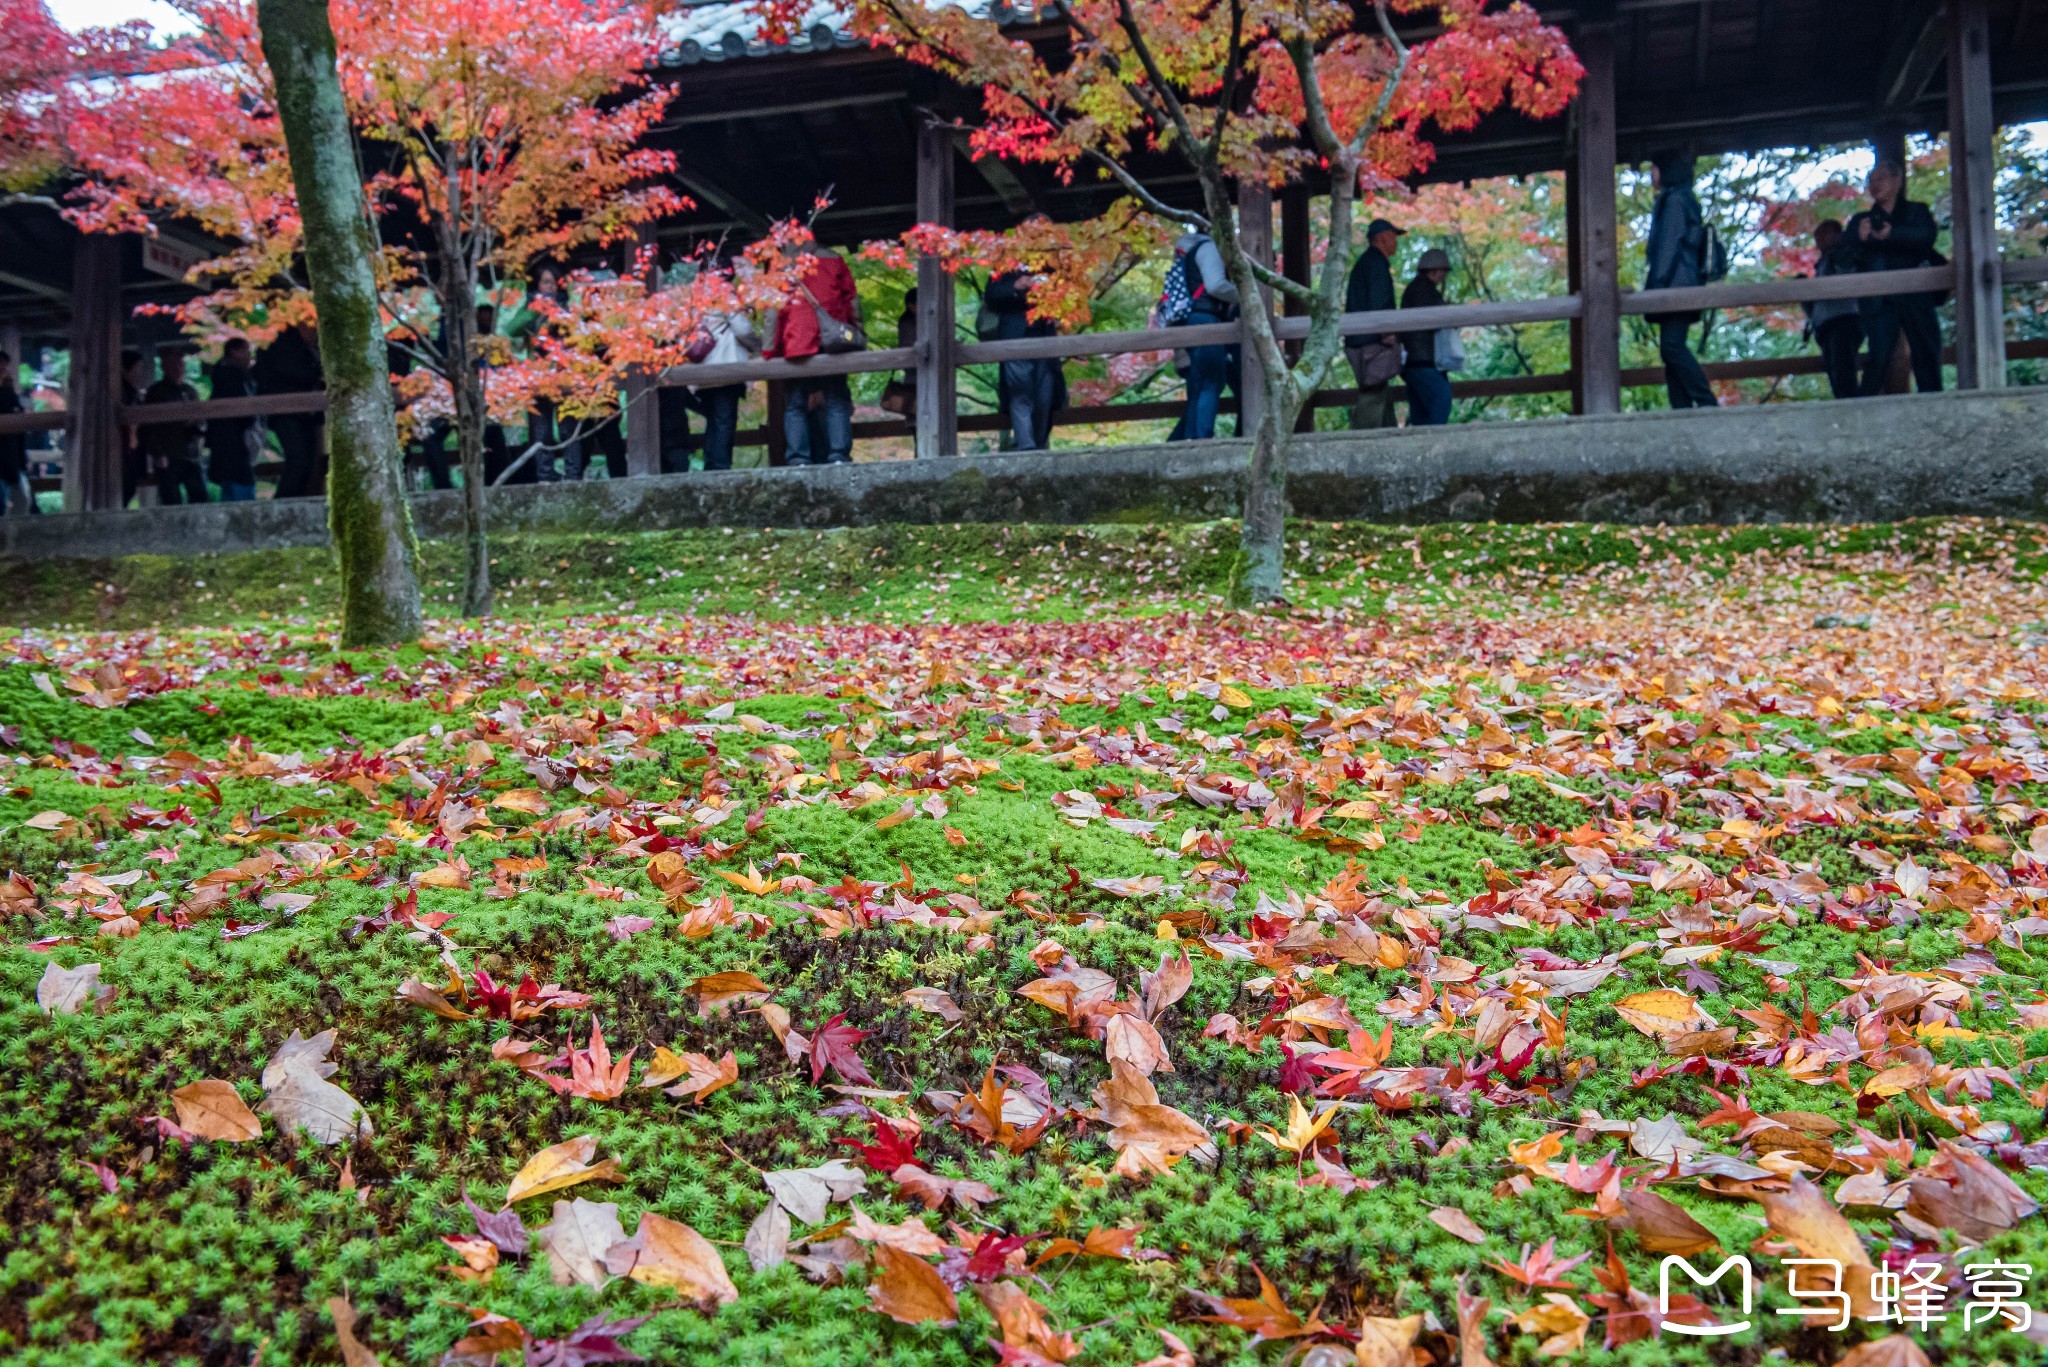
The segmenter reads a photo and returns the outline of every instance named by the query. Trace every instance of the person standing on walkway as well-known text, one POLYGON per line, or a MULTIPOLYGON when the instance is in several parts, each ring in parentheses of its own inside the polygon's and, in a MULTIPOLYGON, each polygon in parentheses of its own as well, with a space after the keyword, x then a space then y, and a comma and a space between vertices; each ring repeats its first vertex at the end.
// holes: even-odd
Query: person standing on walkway
MULTIPOLYGON (((1400 373, 1409 393, 1409 427, 1448 425, 1453 395, 1449 379, 1440 365, 1436 351, 1437 329, 1419 329, 1398 334, 1405 359, 1400 373)), ((1402 294, 1402 310, 1440 307, 1446 303, 1442 290, 1452 267, 1447 252, 1434 247, 1425 252, 1418 262, 1416 274, 1402 294)))
MULTIPOLYGON (((1689 288, 1704 284, 1707 232, 1701 205, 1693 186, 1695 161, 1688 153, 1665 153, 1652 162, 1652 184, 1657 193, 1647 245, 1646 289, 1689 288)), ((1649 316, 1660 329, 1659 351, 1663 363, 1670 406, 1674 409, 1717 406, 1718 400, 1688 341, 1688 329, 1702 317, 1700 311, 1690 310, 1649 316)))
MULTIPOLYGON (((24 432, 0 436, 0 515, 27 515, 33 510, 34 496, 28 481, 27 436, 24 432)), ((17 388, 17 366, 14 357, 0 350, 0 415, 20 414, 28 410, 17 388)))
MULTIPOLYGON (((1064 404, 1064 367, 1054 358, 1003 361, 999 368, 999 410, 1008 418, 1014 451, 1048 450, 1053 413, 1064 404)), ((1047 279, 1041 274, 1011 271, 993 276, 983 293, 983 303, 997 321, 992 341, 1057 336, 1057 326, 1049 319, 1029 319, 1030 294, 1047 279)))
MULTIPOLYGON (((326 490, 325 413, 272 414, 268 420, 271 431, 278 437, 284 467, 275 494, 277 498, 324 496, 326 490)), ((257 393, 265 395, 324 391, 324 376, 313 323, 302 323, 286 328, 258 355, 253 370, 257 393)))
MULTIPOLYGON (((255 499, 255 462, 261 435, 256 417, 210 418, 206 424, 208 477, 220 488, 222 501, 247 501, 255 499)), ((250 397, 256 392, 251 368, 252 354, 247 339, 236 337, 225 342, 221 357, 209 368, 210 398, 220 400, 250 397)))
MULTIPOLYGON (((845 261, 831 249, 813 242, 796 296, 777 309, 775 325, 763 356, 798 360, 832 350, 859 349, 847 346, 827 347, 826 331, 845 337, 858 335, 859 302, 854 279, 845 261)), ((851 463, 853 404, 845 375, 828 375, 788 382, 783 416, 788 466, 851 463)))
MULTIPOLYGON (((1852 299, 1830 299, 1811 302, 1804 306, 1810 331, 1822 357, 1834 398, 1843 399, 1856 397, 1859 389, 1858 355, 1863 339, 1859 301, 1852 299)), ((1827 219, 1816 225, 1814 240, 1818 255, 1812 278, 1827 278, 1852 273, 1846 262, 1844 227, 1839 220, 1827 219)))
MULTIPOLYGON (((1162 295, 1153 315, 1158 324, 1165 327, 1214 325, 1237 319, 1239 295, 1210 236, 1192 229, 1177 240, 1175 261, 1168 271, 1162 295)), ((1168 441, 1213 439, 1223 391, 1230 377, 1237 349, 1225 343, 1186 347, 1186 405, 1168 441)))
MULTIPOLYGON (((1893 159, 1880 159, 1866 181, 1873 204, 1850 219, 1843 244, 1858 271, 1875 272, 1912 269, 1944 262, 1934 246, 1938 229, 1928 205, 1905 198, 1905 169, 1893 159)), ((1862 397, 1882 394, 1897 341, 1903 335, 1910 351, 1916 387, 1920 392, 1939 392, 1943 386, 1941 329, 1937 315, 1938 291, 1862 298, 1859 319, 1869 344, 1858 392, 1862 397)))
MULTIPOLYGON (((147 423, 140 430, 149 470, 156 481, 160 505, 201 504, 211 501, 200 463, 204 422, 197 420, 147 423)), ((158 349, 159 376, 144 393, 144 404, 198 402, 197 389, 185 378, 185 362, 190 349, 177 344, 158 349)))
MULTIPOLYGON (((748 387, 744 382, 693 388, 695 405, 704 416, 706 423, 703 445, 705 471, 731 470, 740 407, 748 387)), ((703 329, 713 345, 703 361, 704 365, 735 364, 753 360, 763 346, 752 320, 744 313, 711 312, 704 317, 703 329)))
MULTIPOLYGON (((1346 354, 1360 391, 1352 412, 1352 429, 1359 430, 1396 426, 1389 387, 1402 365, 1401 348, 1397 333, 1347 335, 1344 340, 1346 354)), ((1392 311, 1396 306, 1391 262, 1404 231, 1382 217, 1370 221, 1366 234, 1368 246, 1354 264, 1348 279, 1345 306, 1346 313, 1392 311)))
MULTIPOLYGON (((129 423, 122 426, 122 468, 123 486, 122 507, 126 507, 135 500, 147 473, 147 459, 142 442, 140 430, 135 424, 129 423)), ((133 407, 142 404, 149 382, 147 360, 140 350, 125 349, 120 353, 121 402, 124 407, 133 407)))

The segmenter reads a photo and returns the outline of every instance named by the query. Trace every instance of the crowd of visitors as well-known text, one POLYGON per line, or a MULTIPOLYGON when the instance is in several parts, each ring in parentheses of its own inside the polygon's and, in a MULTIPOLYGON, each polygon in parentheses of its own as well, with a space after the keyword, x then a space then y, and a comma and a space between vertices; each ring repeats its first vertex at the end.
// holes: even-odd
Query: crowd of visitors
MULTIPOLYGON (((275 441, 278 498, 320 494, 326 482, 324 417, 316 412, 137 423, 127 431, 122 473, 125 502, 149 484, 162 504, 254 499, 258 466, 275 441)), ((1884 393, 1907 368, 1922 392, 1942 388, 1939 293, 1916 292, 1808 303, 1808 328, 1837 398, 1884 393)), ((814 243, 803 266, 797 297, 762 317, 713 314, 687 349, 690 363, 720 366, 761 358, 797 359, 867 347, 853 273, 838 252, 814 243)), ((1458 329, 1425 327, 1346 335, 1343 347, 1358 388, 1349 419, 1355 429, 1395 427, 1403 394, 1408 427, 1446 425, 1453 409, 1450 376, 1466 363, 1458 329)), ((1904 168, 1881 158, 1868 177, 1869 205, 1844 223, 1828 218, 1814 232, 1817 278, 1941 265, 1930 207, 1907 197, 1904 168)), ((493 483, 576 481, 601 461, 614 479, 627 473, 626 438, 619 418, 563 419, 552 402, 539 401, 516 448, 498 422, 485 430, 485 475, 493 483)), ((1680 289, 1713 283, 1727 275, 1727 253, 1700 203, 1691 155, 1672 152, 1651 159, 1654 204, 1645 245, 1645 289, 1680 289)), ((712 470, 731 470, 745 383, 663 386, 657 391, 662 471, 712 470)), ((1406 285, 1397 285, 1395 263, 1405 231, 1387 218, 1373 218, 1347 281, 1345 312, 1390 314, 1443 307, 1453 261, 1440 247, 1418 253, 1406 285)), ((311 324, 298 324, 255 351, 245 338, 229 339, 205 373, 213 399, 306 393, 324 388, 316 334, 311 324)), ((787 465, 842 464, 852 460, 853 402, 847 376, 797 378, 780 385, 778 423, 787 465)), ((1209 235, 1191 230, 1178 239, 1151 322, 1166 329, 1232 322, 1239 316, 1239 296, 1209 235)), ((997 409, 1010 450, 1048 450, 1054 416, 1068 405, 1064 363, 1055 359, 1021 359, 996 366, 997 409)), ((1226 393, 1239 387, 1240 347, 1208 342, 1173 353, 1186 397, 1169 441, 1212 439, 1226 393)), ((1041 273, 998 271, 983 284, 975 332, 985 342, 1052 336, 1057 325, 1031 316, 1032 295, 1047 282, 1041 273)), ((1652 313, 1671 408, 1714 406, 1717 396, 1690 343, 1699 310, 1652 313)), ((121 393, 125 406, 190 402, 200 397, 189 376, 190 346, 121 355, 121 393)), ((499 345, 530 356, 547 321, 546 301, 567 299, 561 272, 545 264, 534 273, 499 345)), ((31 509, 25 436, 0 436, 0 512, 31 509)), ((412 454, 437 489, 454 486, 450 423, 440 418, 415 435, 412 454)), ((24 411, 12 358, 0 352, 0 415, 24 411)), ((916 386, 909 373, 886 388, 884 409, 914 417, 916 386)), ((916 291, 909 292, 898 326, 897 346, 916 345, 916 291)), ((483 303, 474 317, 479 338, 500 338, 497 310, 483 303)), ((407 370, 410 353, 393 346, 393 374, 407 370)), ((483 347, 476 363, 487 370, 498 351, 483 347)))

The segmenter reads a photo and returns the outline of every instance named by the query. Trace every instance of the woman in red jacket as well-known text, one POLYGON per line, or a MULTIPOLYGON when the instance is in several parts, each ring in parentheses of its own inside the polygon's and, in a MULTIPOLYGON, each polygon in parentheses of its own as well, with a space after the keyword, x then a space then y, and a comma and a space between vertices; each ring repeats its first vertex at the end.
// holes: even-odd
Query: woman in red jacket
MULTIPOLYGON (((820 353, 820 330, 817 310, 821 308, 839 323, 857 323, 859 308, 855 284, 850 268, 838 254, 814 242, 802 279, 802 290, 778 312, 776 330, 763 356, 799 359, 820 353)), ((787 386, 783 419, 786 437, 786 464, 794 466, 851 462, 852 401, 846 376, 823 376, 792 381, 787 386)))

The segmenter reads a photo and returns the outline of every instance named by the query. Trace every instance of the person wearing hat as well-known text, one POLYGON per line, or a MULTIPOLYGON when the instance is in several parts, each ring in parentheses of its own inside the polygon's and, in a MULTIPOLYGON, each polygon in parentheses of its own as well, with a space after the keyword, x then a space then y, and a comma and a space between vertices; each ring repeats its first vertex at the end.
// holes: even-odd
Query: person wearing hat
MULTIPOLYGON (((1346 354, 1357 380, 1359 395, 1351 415, 1354 430, 1396 426, 1389 391, 1392 380, 1401 367, 1401 349, 1396 335, 1391 333, 1348 335, 1344 338, 1346 354)), ((1349 276, 1345 305, 1346 313, 1388 311, 1396 308, 1391 263, 1403 230, 1383 218, 1374 218, 1367 227, 1367 248, 1358 258, 1349 276)))
MULTIPOLYGON (((1401 374, 1409 396, 1409 427, 1446 425, 1449 421, 1452 395, 1449 379, 1439 365, 1435 350, 1436 329, 1422 329, 1398 334, 1405 357, 1401 374)), ((1440 307, 1446 303, 1442 289, 1452 266, 1446 251, 1434 247, 1422 253, 1415 275, 1402 294, 1401 309, 1440 307)))

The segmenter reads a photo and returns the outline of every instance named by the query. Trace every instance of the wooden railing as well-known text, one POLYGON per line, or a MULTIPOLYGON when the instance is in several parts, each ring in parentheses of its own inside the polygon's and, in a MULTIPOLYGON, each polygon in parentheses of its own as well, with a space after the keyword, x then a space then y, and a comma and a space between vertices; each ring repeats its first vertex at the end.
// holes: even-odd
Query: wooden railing
MULTIPOLYGON (((1881 273, 1719 284, 1690 288, 1622 292, 1623 315, 1760 307, 1952 289, 1956 280, 1952 266, 1881 273)), ((1240 342, 1240 324, 1234 323, 960 343, 953 349, 957 365, 1115 355, 1240 342)), ((894 347, 792 360, 771 359, 671 368, 655 378, 657 385, 698 387, 898 371, 916 367, 923 355, 920 347, 894 347)), ((1339 324, 1346 335, 1515 325, 1576 319, 1582 311, 1578 295, 1345 314, 1339 324)), ((325 394, 310 392, 228 399, 122 406, 121 422, 143 424, 325 411, 325 394)), ((1178 401, 1073 407, 1055 416, 1055 425, 1074 426, 1168 418, 1181 411, 1178 401)), ((1502 396, 1565 391, 1574 383, 1569 373, 1453 381, 1454 397, 1502 396)), ((1709 379, 1762 378, 1820 372, 1819 357, 1805 356, 1706 365, 1709 379)), ((63 429, 71 415, 54 410, 0 416, 0 435, 63 429)), ((2048 281, 2048 257, 2011 259, 2003 262, 2003 283, 2014 285, 2048 281)), ((913 426, 903 420, 856 422, 856 439, 910 435, 913 426)), ((960 431, 1000 431, 1007 423, 998 414, 962 414, 960 431)), ((1304 316, 1276 319, 1275 332, 1283 341, 1304 338, 1311 326, 1304 316)), ((1623 371, 1624 387, 1663 383, 1662 367, 1623 371)), ((2048 343, 2008 342, 2007 354, 2015 358, 2048 355, 2048 343)), ((1329 407, 1349 403, 1355 390, 1318 391, 1312 406, 1329 407)), ((768 438, 766 428, 738 433, 739 445, 759 445, 768 438)))

